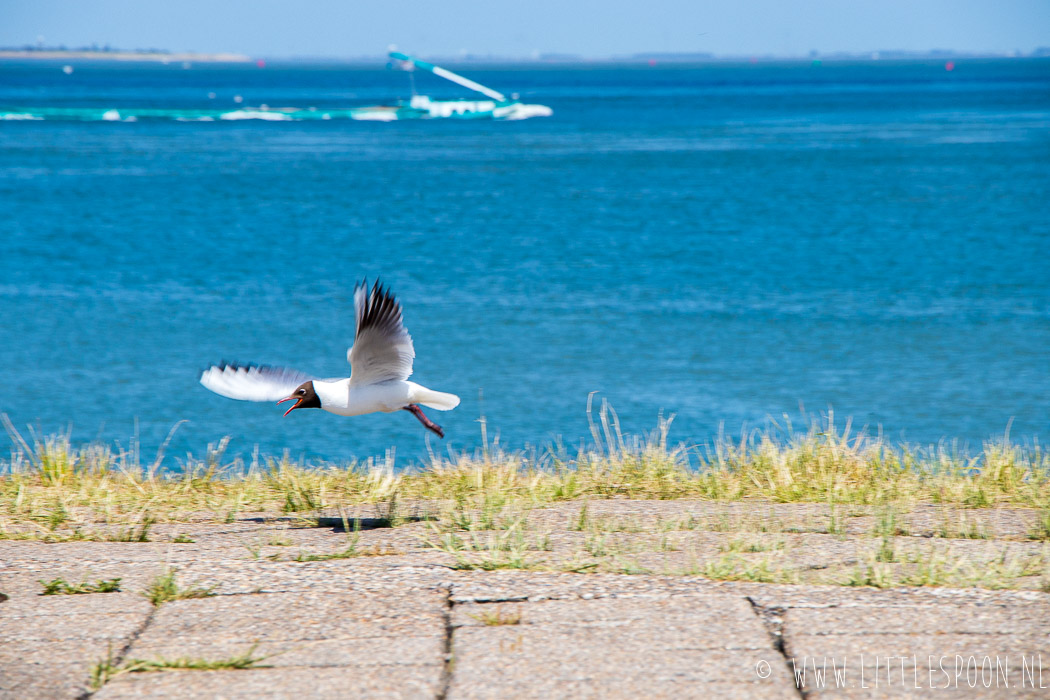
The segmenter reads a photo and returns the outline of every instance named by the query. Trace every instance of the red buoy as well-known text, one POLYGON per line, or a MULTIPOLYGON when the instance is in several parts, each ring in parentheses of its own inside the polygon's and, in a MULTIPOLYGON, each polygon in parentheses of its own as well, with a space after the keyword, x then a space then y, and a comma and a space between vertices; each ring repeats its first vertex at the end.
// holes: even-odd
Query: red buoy
POLYGON ((256 61, 256 63, 257 67, 262 68, 266 67, 265 66, 265 61, 261 59, 260 59, 256 61))
POLYGON ((946 62, 944 67, 946 71, 950 71, 949 72, 954 70, 955 66, 954 62, 950 61, 946 62))

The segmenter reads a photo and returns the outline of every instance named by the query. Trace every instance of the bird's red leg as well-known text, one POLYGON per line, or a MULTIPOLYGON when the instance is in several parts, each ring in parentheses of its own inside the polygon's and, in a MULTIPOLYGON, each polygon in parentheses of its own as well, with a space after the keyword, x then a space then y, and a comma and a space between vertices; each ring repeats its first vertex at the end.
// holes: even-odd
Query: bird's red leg
POLYGON ((440 438, 444 438, 444 433, 443 429, 428 418, 417 404, 410 404, 402 408, 403 410, 407 410, 413 413, 422 424, 428 429, 437 434, 440 438))

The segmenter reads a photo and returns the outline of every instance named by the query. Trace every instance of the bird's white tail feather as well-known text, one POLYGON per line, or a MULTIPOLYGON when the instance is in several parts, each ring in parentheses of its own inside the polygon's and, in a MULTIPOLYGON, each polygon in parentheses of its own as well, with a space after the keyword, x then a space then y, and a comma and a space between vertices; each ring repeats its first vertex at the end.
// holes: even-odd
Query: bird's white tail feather
POLYGON ((434 391, 421 386, 414 392, 413 401, 427 407, 438 410, 445 411, 451 410, 458 406, 460 402, 460 398, 453 394, 434 391))

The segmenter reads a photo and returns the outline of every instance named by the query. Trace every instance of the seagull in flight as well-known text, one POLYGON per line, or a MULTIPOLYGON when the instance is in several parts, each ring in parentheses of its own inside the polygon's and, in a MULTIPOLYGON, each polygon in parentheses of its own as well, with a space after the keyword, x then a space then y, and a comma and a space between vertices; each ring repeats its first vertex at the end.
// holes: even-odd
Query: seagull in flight
POLYGON ((447 412, 460 404, 459 396, 429 389, 407 379, 413 372, 414 349, 412 340, 403 324, 401 306, 392 294, 376 280, 370 291, 366 280, 355 286, 354 296, 356 331, 354 342, 346 354, 352 370, 349 378, 319 379, 293 369, 260 365, 243 365, 224 363, 212 366, 202 372, 200 383, 215 393, 237 400, 256 401, 295 402, 283 415, 300 408, 319 408, 338 415, 353 416, 377 412, 409 411, 428 429, 443 439, 444 431, 423 413, 420 405, 447 412))

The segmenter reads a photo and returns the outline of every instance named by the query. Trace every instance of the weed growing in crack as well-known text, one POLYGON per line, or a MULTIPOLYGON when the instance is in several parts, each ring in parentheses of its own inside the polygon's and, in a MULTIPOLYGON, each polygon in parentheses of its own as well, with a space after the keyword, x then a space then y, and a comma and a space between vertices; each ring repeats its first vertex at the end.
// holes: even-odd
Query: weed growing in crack
POLYGON ((795 583, 799 580, 796 572, 773 567, 770 559, 767 558, 757 562, 752 562, 730 553, 726 553, 716 560, 709 560, 701 565, 694 563, 685 569, 674 571, 673 574, 700 576, 713 580, 730 581, 744 581, 768 583, 795 583))
POLYGON ((897 585, 890 565, 878 563, 873 556, 867 565, 858 565, 850 576, 841 584, 846 586, 861 587, 890 588, 897 585))
POLYGON ((648 575, 654 573, 651 569, 646 568, 635 561, 626 559, 616 558, 616 563, 612 570, 615 573, 627 575, 648 575))
POLYGON ((142 594, 155 606, 159 606, 167 602, 178 600, 202 598, 214 596, 214 587, 205 588, 195 585, 183 588, 178 585, 176 579, 176 569, 169 568, 154 579, 142 594))
POLYGON ((898 561, 898 556, 893 538, 888 536, 884 536, 880 547, 875 556, 875 561, 885 563, 890 563, 898 561))
POLYGON ((140 519, 138 525, 130 527, 125 530, 119 532, 112 537, 112 541, 125 542, 150 542, 149 533, 152 526, 156 522, 156 518, 149 514, 144 513, 140 519))
POLYGON ((835 503, 829 498, 829 513, 828 524, 826 528, 826 533, 833 535, 846 535, 845 525, 839 517, 835 507, 835 503))
POLYGON ((905 523, 902 522, 900 513, 897 508, 890 506, 881 509, 877 516, 873 534, 877 536, 885 538, 899 536, 908 536, 910 533, 905 523))
MULTIPOLYGON (((362 548, 358 546, 360 537, 358 530, 348 537, 347 546, 343 549, 333 553, 317 554, 309 554, 301 550, 293 560, 297 562, 313 562, 355 558, 360 557, 401 555, 402 551, 396 549, 383 547, 379 542, 370 547, 362 548)), ((281 555, 271 555, 271 559, 278 560, 281 555)))
POLYGON ((950 585, 954 580, 955 568, 949 566, 947 558, 943 553, 935 553, 917 561, 913 570, 901 578, 900 584, 909 586, 940 587, 950 585))
POLYGON ((588 502, 585 501, 581 507, 574 525, 569 529, 576 531, 585 531, 588 526, 588 522, 589 518, 588 513, 588 502))
POLYGON ((1050 541, 1050 504, 1041 507, 1036 522, 1028 534, 1029 539, 1046 541, 1050 541))
POLYGON ((679 551, 680 547, 665 533, 660 536, 659 550, 663 552, 672 552, 679 551))
POLYGON ((293 560, 297 562, 308 562, 325 561, 355 558, 361 556, 361 552, 357 550, 356 542, 352 542, 344 549, 333 553, 319 554, 309 554, 301 550, 293 560))
POLYGON ((522 615, 521 611, 506 611, 501 608, 491 611, 486 610, 476 615, 470 614, 469 616, 487 626, 496 626, 517 625, 521 623, 522 615))
POLYGON ((786 546, 786 541, 782 538, 775 538, 770 540, 766 540, 759 538, 735 538, 720 546, 720 550, 724 552, 753 553, 757 553, 771 551, 784 550, 786 546))
POLYGON ((99 661, 91 667, 89 685, 92 691, 96 691, 100 689, 118 673, 119 664, 115 663, 115 659, 113 654, 112 645, 110 644, 107 649, 107 654, 105 658, 99 661))
POLYGON ((39 595, 64 595, 120 592, 121 577, 107 580, 98 580, 93 583, 85 581, 75 584, 70 584, 63 579, 59 578, 49 581, 39 581, 45 590, 39 595))
POLYGON ((604 536, 595 534, 587 537, 584 546, 585 550, 592 556, 596 558, 604 557, 609 554, 609 550, 607 549, 604 536))
POLYGON ((223 670, 240 670, 254 668, 266 668, 260 663, 271 656, 255 656, 257 643, 242 654, 226 658, 211 660, 187 657, 147 659, 129 659, 121 663, 115 663, 111 650, 107 653, 107 657, 94 665, 91 670, 91 688, 96 691, 117 676, 129 673, 158 672, 172 670, 200 670, 204 671, 223 670))
POLYGON ((505 529, 486 532, 472 531, 462 536, 455 531, 442 531, 438 525, 431 525, 432 535, 437 535, 436 541, 433 536, 423 539, 423 546, 454 555, 456 560, 451 568, 464 570, 532 569, 539 567, 540 563, 528 556, 528 552, 534 549, 544 550, 550 547, 549 536, 538 536, 531 547, 525 535, 526 519, 522 516, 507 523, 505 529))
POLYGON ((577 558, 569 561, 562 562, 557 566, 557 570, 569 573, 593 573, 597 571, 601 562, 589 561, 581 561, 577 558))

